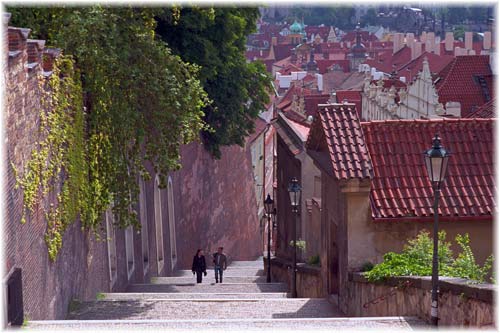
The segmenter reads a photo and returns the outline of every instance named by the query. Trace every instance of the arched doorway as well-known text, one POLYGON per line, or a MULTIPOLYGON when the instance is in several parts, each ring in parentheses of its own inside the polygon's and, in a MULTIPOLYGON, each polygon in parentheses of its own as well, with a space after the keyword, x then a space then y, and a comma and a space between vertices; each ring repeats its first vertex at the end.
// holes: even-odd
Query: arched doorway
POLYGON ((169 228, 170 242, 171 264, 171 268, 173 272, 177 263, 176 237, 175 226, 176 222, 175 221, 175 209, 173 191, 173 186, 171 177, 169 175, 168 180, 167 194, 168 204, 168 214, 169 228))
POLYGON ((163 269, 164 265, 163 235, 162 217, 161 200, 161 191, 159 187, 159 178, 160 177, 156 176, 154 186, 154 207, 155 225, 157 258, 157 263, 158 275, 160 275, 163 269))

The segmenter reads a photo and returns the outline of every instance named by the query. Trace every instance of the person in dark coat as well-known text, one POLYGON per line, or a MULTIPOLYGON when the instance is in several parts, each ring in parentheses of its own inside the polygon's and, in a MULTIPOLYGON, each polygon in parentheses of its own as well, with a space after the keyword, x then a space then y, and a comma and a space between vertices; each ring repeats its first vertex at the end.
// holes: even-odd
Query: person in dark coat
POLYGON ((203 250, 202 249, 198 249, 196 254, 193 259, 192 269, 193 275, 196 273, 197 279, 197 283, 201 283, 202 281, 202 272, 205 276, 207 275, 205 258, 203 254, 203 250))

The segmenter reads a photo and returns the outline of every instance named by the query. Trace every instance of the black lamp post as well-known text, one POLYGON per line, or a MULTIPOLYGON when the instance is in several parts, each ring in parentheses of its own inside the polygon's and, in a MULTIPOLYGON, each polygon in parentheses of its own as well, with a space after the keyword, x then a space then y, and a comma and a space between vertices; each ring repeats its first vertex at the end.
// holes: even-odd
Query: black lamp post
POLYGON ((439 136, 436 134, 433 140, 433 145, 431 149, 427 150, 424 154, 424 158, 430 181, 431 181, 434 191, 434 215, 433 246, 432 277, 431 313, 431 325, 438 326, 438 282, 439 278, 438 269, 438 204, 441 188, 441 184, 445 177, 450 153, 443 148, 439 136))
POLYGON ((272 226, 271 221, 271 216, 274 212, 275 211, 274 206, 274 202, 271 198, 269 194, 268 193, 266 200, 264 201, 266 214, 267 214, 268 226, 268 232, 267 253, 267 283, 271 283, 271 262, 270 264, 271 256, 271 230, 272 226))
MULTIPOLYGON (((289 192, 292 209, 292 212, 297 214, 297 219, 299 216, 299 209, 301 193, 301 187, 297 180, 294 176, 288 186, 288 192, 289 192)), ((296 219, 293 219, 292 229, 293 245, 293 262, 292 285, 292 298, 297 298, 296 279, 296 270, 297 261, 296 238, 296 226, 297 222, 296 219)))

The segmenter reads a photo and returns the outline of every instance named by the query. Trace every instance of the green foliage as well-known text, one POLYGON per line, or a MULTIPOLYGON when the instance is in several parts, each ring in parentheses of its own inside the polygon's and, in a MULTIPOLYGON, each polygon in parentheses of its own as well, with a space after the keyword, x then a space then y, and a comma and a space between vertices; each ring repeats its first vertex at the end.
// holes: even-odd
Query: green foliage
POLYGON ((96 300, 104 300, 106 297, 104 293, 100 292, 99 291, 96 295, 96 300))
POLYGON ((326 7, 318 6, 304 7, 302 6, 298 7, 293 8, 291 12, 291 16, 287 18, 287 22, 292 22, 295 20, 300 21, 304 20, 304 24, 309 25, 321 25, 321 24, 338 27, 339 29, 346 30, 354 29, 356 22, 354 22, 355 12, 354 7, 350 6, 330 6, 326 7))
POLYGON ((465 37, 465 28, 463 26, 459 26, 455 27, 455 28, 453 32, 455 41, 456 40, 460 40, 459 39, 463 41, 465 37))
MULTIPOLYGON (((428 276, 432 275, 433 240, 429 237, 429 233, 424 230, 419 233, 416 238, 408 240, 408 244, 404 246, 402 253, 398 253, 390 252, 385 254, 383 262, 374 266, 369 272, 365 273, 365 277, 370 281, 378 281, 393 276, 428 276)), ((491 255, 481 269, 476 263, 472 251, 469 245, 469 239, 468 235, 463 236, 457 235, 456 240, 463 250, 455 260, 453 254, 450 248, 451 244, 445 241, 446 235, 445 231, 438 232, 438 259, 440 275, 459 277, 476 280, 480 282, 484 282, 486 276, 491 269, 493 258, 491 255)))
POLYGON ((160 187, 165 187, 167 173, 180 168, 180 145, 196 140, 200 131, 208 129, 203 120, 203 108, 210 102, 198 78, 200 67, 182 62, 179 56, 173 55, 165 43, 156 38, 154 17, 160 9, 115 8, 96 6, 89 7, 32 7, 12 7, 7 9, 12 13, 11 25, 34 28, 34 34, 30 37, 48 39, 48 44, 62 48, 66 54, 72 54, 79 71, 73 69, 73 63, 61 61, 56 66, 62 73, 50 76, 49 85, 48 106, 41 115, 41 131, 46 137, 39 144, 39 148, 34 150, 20 181, 24 194, 25 207, 32 211, 37 202, 51 191, 60 192, 57 205, 53 205, 46 213, 48 224, 46 240, 53 261, 62 244, 62 234, 66 226, 79 216, 84 227, 97 232, 103 228, 101 224, 103 213, 112 204, 116 223, 122 227, 133 225, 139 229, 137 214, 132 208, 138 200, 138 177, 151 178, 143 166, 146 160, 151 162, 160 179, 160 187))
POLYGON ((462 250, 457 257, 449 267, 448 272, 454 276, 460 277, 480 282, 484 282, 492 268, 493 259, 493 255, 489 256, 482 267, 477 264, 473 253, 469 243, 469 236, 467 233, 464 235, 456 235, 456 241, 462 250))
POLYGON ((321 266, 320 256, 318 255, 313 255, 307 260, 307 264, 315 266, 321 266))
POLYGON ((361 271, 363 272, 367 272, 372 270, 374 266, 374 264, 368 261, 364 263, 361 267, 361 271))
POLYGON ((295 241, 295 246, 294 244, 294 240, 291 240, 289 243, 290 246, 292 247, 296 246, 296 248, 302 251, 305 251, 306 249, 306 241, 304 240, 299 239, 295 241))
POLYGON ((193 6, 193 7, 177 7, 165 9, 157 16, 158 24, 157 32, 172 49, 174 53, 179 55, 184 61, 201 66, 200 80, 212 103, 204 108, 205 115, 204 120, 210 126, 201 133, 206 148, 216 159, 221 157, 220 147, 236 144, 243 146, 245 138, 254 131, 254 121, 260 112, 265 109, 265 105, 268 101, 268 92, 271 88, 271 79, 263 64, 259 62, 247 63, 244 54, 247 34, 255 31, 256 21, 259 16, 258 8, 254 8, 227 6, 218 8, 193 6))

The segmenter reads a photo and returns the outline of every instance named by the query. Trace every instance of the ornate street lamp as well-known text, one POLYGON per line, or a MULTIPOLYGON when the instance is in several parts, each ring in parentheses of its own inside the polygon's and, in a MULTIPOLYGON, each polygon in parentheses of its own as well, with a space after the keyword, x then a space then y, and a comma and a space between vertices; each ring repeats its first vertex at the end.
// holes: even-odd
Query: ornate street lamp
POLYGON ((272 226, 271 221, 271 215, 275 213, 274 205, 274 201, 271 198, 269 194, 268 193, 266 200, 264 201, 265 209, 267 215, 268 225, 268 233, 267 254, 267 282, 270 283, 271 281, 271 261, 270 263, 271 257, 271 230, 272 226))
POLYGON ((438 326, 438 281, 439 277, 438 270, 438 204, 441 186, 446 174, 450 153, 443 148, 438 134, 436 134, 433 140, 433 145, 431 149, 427 150, 424 154, 424 158, 430 181, 431 181, 434 191, 434 215, 433 246, 432 277, 431 313, 431 325, 438 326))
MULTIPOLYGON (((297 179, 294 176, 288 186, 288 191, 290 196, 290 200, 292 208, 292 212, 297 214, 297 219, 299 216, 299 209, 301 194, 301 187, 299 184, 297 179)), ((293 262, 292 285, 292 298, 297 298, 296 279, 296 270, 297 261, 296 238, 296 226, 297 222, 296 219, 293 219, 292 229, 293 245, 293 262)))

